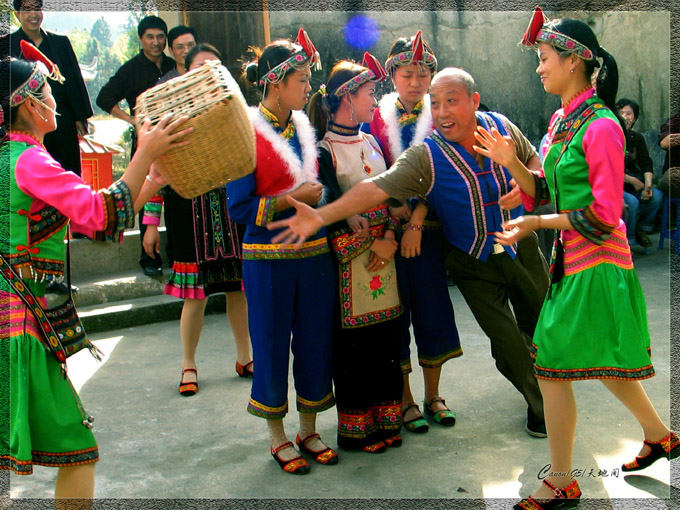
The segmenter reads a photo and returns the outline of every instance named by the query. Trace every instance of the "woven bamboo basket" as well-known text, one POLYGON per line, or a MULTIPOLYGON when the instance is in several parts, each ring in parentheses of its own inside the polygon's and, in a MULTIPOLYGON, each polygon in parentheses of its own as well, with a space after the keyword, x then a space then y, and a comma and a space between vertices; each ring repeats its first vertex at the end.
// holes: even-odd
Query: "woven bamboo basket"
POLYGON ((204 65, 146 91, 137 98, 136 115, 140 122, 148 118, 154 125, 168 112, 178 116, 184 115, 189 117, 189 121, 180 128, 195 127, 189 136, 191 143, 185 146, 171 149, 154 163, 172 188, 184 198, 192 198, 251 173, 255 166, 255 140, 253 128, 247 112, 247 105, 236 82, 226 68, 216 61, 207 61, 204 65))

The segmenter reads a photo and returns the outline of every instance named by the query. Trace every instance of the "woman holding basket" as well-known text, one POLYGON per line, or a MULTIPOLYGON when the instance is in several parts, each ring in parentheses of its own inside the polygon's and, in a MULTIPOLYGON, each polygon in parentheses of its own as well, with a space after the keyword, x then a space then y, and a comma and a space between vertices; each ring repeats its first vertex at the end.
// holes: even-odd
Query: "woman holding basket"
POLYGON ((92 498, 94 494, 94 464, 99 458, 97 445, 91 430, 91 421, 65 373, 64 350, 55 350, 46 332, 58 325, 45 323, 43 309, 47 306, 44 297, 46 284, 63 277, 65 256, 64 241, 69 220, 76 230, 101 240, 120 241, 124 229, 134 226, 135 213, 165 182, 154 169, 148 177, 149 166, 170 148, 187 144, 175 141, 189 133, 189 129, 170 134, 188 119, 163 119, 152 130, 147 122, 138 131, 138 149, 123 177, 107 189, 94 191, 75 174, 65 170, 47 153, 42 143, 44 136, 56 128, 55 103, 47 79, 61 79, 58 68, 35 48, 22 41, 22 53, 30 60, 5 60, 0 63, 1 98, 3 119, 9 130, 0 150, 2 158, 9 162, 0 181, 5 185, 1 224, 6 229, 2 254, 4 278, 0 279, 0 301, 6 314, 2 325, 4 342, 0 358, 10 374, 10 402, 4 401, 10 412, 10 446, 4 443, 0 452, 0 469, 10 469, 19 474, 31 474, 34 464, 58 467, 55 498, 92 498), (30 288, 30 295, 19 291, 30 288), (34 297, 42 305, 36 308, 34 297))
POLYGON ((508 168, 520 186, 528 210, 550 200, 556 206, 557 214, 520 217, 505 224, 503 232, 496 234, 502 244, 514 243, 535 230, 543 228, 557 229, 551 265, 552 284, 542 309, 533 340, 536 372, 545 405, 545 417, 551 455, 551 472, 534 494, 515 505, 517 509, 550 509, 577 505, 581 494, 578 483, 571 475, 577 413, 571 380, 599 379, 630 411, 643 429, 644 441, 638 457, 621 467, 624 472, 642 470, 661 458, 673 459, 680 455, 678 439, 661 420, 639 381, 655 374, 650 358, 650 341, 644 296, 634 269, 621 212, 624 169, 624 133, 613 110, 619 74, 614 58, 600 46, 591 28, 584 22, 571 19, 549 21, 538 7, 522 42, 537 49, 539 60, 537 71, 546 92, 560 96, 563 104, 550 121, 543 171, 531 172, 517 160, 512 142, 494 130, 488 132, 479 127, 477 151, 508 168), (600 67, 594 88, 590 82, 596 67, 600 67))
POLYGON ((323 229, 299 250, 272 243, 273 234, 265 227, 274 220, 291 216, 294 212, 287 200, 288 195, 313 206, 321 200, 323 188, 318 179, 316 139, 308 119, 302 112, 310 91, 311 66, 319 63, 319 55, 304 30, 300 29, 296 41, 278 40, 268 45, 246 69, 247 80, 258 85, 263 94, 260 104, 250 112, 256 136, 256 167, 254 173, 227 185, 229 215, 233 221, 247 225, 242 247, 244 285, 248 302, 250 332, 255 370, 248 412, 266 419, 269 427, 271 454, 285 472, 305 475, 310 469, 308 462, 300 456, 285 434, 283 419, 288 410, 288 372, 290 352, 295 356, 292 367, 297 396, 296 405, 299 415, 299 429, 296 441, 300 450, 321 464, 334 465, 338 459, 336 452, 323 443, 316 431, 316 414, 335 405, 331 377, 331 354, 334 278, 333 262, 323 229))

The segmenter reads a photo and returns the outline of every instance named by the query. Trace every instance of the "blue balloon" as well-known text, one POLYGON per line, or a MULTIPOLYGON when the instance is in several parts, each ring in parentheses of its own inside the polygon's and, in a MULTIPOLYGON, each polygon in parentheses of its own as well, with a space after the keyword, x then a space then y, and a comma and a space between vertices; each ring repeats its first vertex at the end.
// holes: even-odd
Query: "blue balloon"
POLYGON ((349 20, 344 29, 344 34, 347 44, 355 48, 362 50, 366 50, 375 44, 379 38, 379 30, 376 21, 369 17, 361 14, 358 14, 349 20))

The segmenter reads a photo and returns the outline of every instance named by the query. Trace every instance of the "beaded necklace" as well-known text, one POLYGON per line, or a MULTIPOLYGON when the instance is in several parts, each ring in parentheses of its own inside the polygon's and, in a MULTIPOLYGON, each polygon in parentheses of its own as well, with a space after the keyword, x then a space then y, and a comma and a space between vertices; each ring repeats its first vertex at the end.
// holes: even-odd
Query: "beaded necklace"
POLYGON ((567 109, 571 102, 575 99, 580 95, 585 92, 591 88, 593 86, 589 84, 584 87, 577 92, 565 103, 563 103, 563 109, 567 109))

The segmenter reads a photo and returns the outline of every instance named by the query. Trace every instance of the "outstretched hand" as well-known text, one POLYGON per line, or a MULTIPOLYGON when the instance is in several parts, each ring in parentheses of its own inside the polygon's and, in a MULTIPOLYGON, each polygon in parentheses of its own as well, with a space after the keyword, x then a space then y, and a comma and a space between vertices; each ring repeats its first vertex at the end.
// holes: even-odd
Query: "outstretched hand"
POLYGON ((516 146, 513 139, 509 136, 503 136, 496 128, 492 128, 489 132, 484 127, 478 126, 474 136, 481 146, 474 145, 473 149, 480 154, 491 159, 502 166, 506 167, 510 167, 517 158, 516 153, 516 146))
POLYGON ((532 232, 538 228, 538 216, 528 215, 530 216, 521 216, 515 219, 503 223, 503 232, 496 232, 495 235, 497 242, 507 246, 516 243, 527 236, 532 232))
POLYGON ((277 244, 281 243, 286 246, 292 246, 296 249, 300 248, 307 238, 315 234, 323 225, 323 219, 317 210, 289 196, 287 198, 289 204, 296 209, 296 214, 289 218, 269 223, 266 227, 270 230, 285 228, 272 238, 272 243, 277 244))

